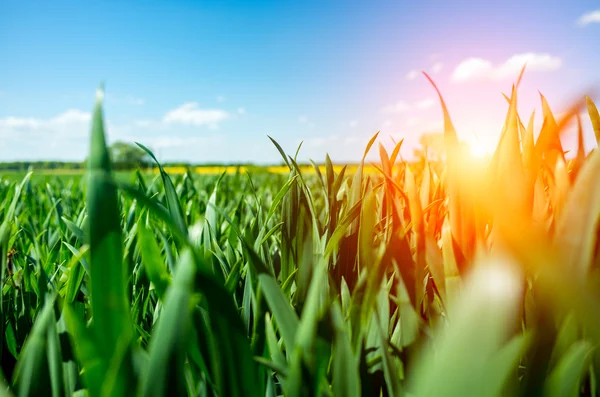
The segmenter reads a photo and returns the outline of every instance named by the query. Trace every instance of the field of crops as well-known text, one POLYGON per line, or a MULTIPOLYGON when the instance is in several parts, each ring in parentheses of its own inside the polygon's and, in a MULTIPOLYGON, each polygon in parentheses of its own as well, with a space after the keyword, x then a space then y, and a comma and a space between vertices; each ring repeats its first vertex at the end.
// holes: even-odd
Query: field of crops
POLYGON ((373 137, 365 151, 379 150, 380 162, 351 170, 330 164, 308 173, 274 141, 287 167, 285 173, 201 175, 190 173, 171 175, 163 170, 152 179, 137 173, 125 178, 113 178, 106 146, 101 101, 97 103, 92 123, 89 169, 85 178, 25 178, 0 183, 1 310, 0 315, 1 355, 0 395, 107 396, 155 395, 232 396, 502 396, 574 396, 599 394, 600 358, 600 258, 597 239, 600 210, 600 152, 585 153, 579 127, 579 149, 574 157, 566 160, 559 135, 586 108, 597 136, 600 140, 600 115, 587 96, 556 120, 542 96, 544 124, 539 128, 516 113, 518 83, 507 100, 508 113, 499 146, 489 162, 470 157, 459 143, 444 102, 446 162, 431 164, 424 158, 410 166, 398 156, 402 141, 389 154, 373 137))

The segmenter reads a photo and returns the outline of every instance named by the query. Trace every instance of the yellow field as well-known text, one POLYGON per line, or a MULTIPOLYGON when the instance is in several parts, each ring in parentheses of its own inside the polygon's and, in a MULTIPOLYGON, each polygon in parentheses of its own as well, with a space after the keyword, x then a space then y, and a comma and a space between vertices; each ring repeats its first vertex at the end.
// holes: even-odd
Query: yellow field
MULTIPOLYGON (((267 172, 275 174, 287 174, 290 172, 287 166, 194 166, 190 168, 195 174, 206 175, 218 175, 224 172, 228 174, 262 172, 267 172)), ((87 169, 51 169, 35 168, 35 174, 42 175, 55 175, 60 176, 83 175, 87 169)), ((165 166, 164 169, 169 175, 180 175, 186 173, 187 169, 186 167, 165 166)), ((312 165, 299 167, 303 174, 314 174, 315 170, 312 165)), ((374 166, 366 163, 363 170, 367 173, 375 173, 379 171, 374 166)), ((358 168, 358 164, 347 165, 346 174, 353 174, 358 168)), ((336 174, 342 171, 343 165, 334 165, 333 167, 336 174)), ((326 174, 326 167, 321 165, 319 169, 322 174, 326 174)), ((159 168, 154 168, 149 173, 158 174, 159 168)), ((14 172, 12 171, 6 171, 4 173, 9 174, 14 172)), ((14 173, 21 174, 21 170, 14 173)))
MULTIPOLYGON (((243 173, 254 170, 260 170, 277 174, 286 174, 290 172, 287 166, 260 166, 256 167, 240 166, 197 166, 192 168, 194 173, 207 175, 212 174, 220 174, 224 172, 228 174, 234 174, 238 172, 243 173)), ((182 174, 187 171, 187 167, 164 167, 165 171, 170 174, 182 174)), ((301 172, 308 174, 315 173, 314 167, 310 166, 300 166, 301 172)), ((352 173, 356 171, 359 165, 348 165, 345 173, 352 173)), ((344 165, 334 165, 334 172, 339 173, 342 169, 344 165)), ((366 164, 365 171, 376 171, 375 167, 366 164)), ((319 170, 323 173, 327 172, 325 166, 319 166, 319 170)), ((153 172, 158 173, 158 169, 154 169, 153 172)))

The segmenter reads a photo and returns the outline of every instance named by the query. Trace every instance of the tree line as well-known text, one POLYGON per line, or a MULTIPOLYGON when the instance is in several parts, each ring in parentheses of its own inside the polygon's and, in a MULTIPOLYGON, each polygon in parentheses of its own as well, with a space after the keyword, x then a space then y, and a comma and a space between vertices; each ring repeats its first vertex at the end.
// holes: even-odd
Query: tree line
MULTIPOLYGON (((143 150, 136 145, 119 141, 112 144, 109 149, 114 170, 144 169, 151 168, 153 163, 149 155, 143 150)), ((26 171, 31 168, 36 169, 55 170, 53 169, 68 170, 82 170, 86 168, 87 164, 87 159, 81 162, 71 161, 50 161, 46 160, 38 161, 22 161, 0 162, 0 171, 26 171)))
MULTIPOLYGON (((151 157, 142 149, 136 145, 127 142, 117 141, 110 146, 109 149, 113 165, 113 169, 118 170, 149 169, 153 167, 154 163, 151 157)), ((26 171, 31 168, 33 169, 54 170, 84 170, 86 167, 87 159, 81 162, 65 161, 49 161, 45 160, 37 161, 24 161, 0 162, 0 172, 15 171, 26 171)), ((427 133, 420 136, 419 143, 419 147, 414 148, 413 155, 418 161, 426 158, 430 161, 436 162, 442 160, 444 152, 443 134, 437 133, 427 133)), ((187 167, 193 165, 185 162, 164 162, 163 166, 187 167)), ((222 166, 222 163, 203 163, 202 166, 222 166)), ((252 164, 235 163, 237 164, 227 164, 233 166, 252 166, 252 164)))

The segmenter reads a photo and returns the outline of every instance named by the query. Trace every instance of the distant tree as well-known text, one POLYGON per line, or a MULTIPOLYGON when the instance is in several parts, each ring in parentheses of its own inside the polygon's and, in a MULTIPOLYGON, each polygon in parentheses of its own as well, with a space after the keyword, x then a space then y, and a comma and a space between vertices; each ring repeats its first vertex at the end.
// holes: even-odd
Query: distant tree
POLYGON ((121 141, 117 141, 110 146, 109 149, 112 161, 115 169, 123 169, 146 168, 151 165, 151 158, 144 150, 137 146, 137 145, 121 141))
POLYGON ((420 136, 419 141, 420 147, 414 148, 414 155, 417 159, 426 158, 430 161, 441 161, 445 156, 445 152, 444 133, 424 133, 420 136))

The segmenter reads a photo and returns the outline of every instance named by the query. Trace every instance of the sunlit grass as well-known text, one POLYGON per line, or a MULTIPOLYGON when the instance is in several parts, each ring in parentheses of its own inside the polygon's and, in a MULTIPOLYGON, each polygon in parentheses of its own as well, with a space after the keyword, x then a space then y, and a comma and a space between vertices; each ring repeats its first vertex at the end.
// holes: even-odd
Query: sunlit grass
POLYGON ((373 137, 358 165, 333 165, 327 156, 323 165, 300 165, 273 140, 284 165, 261 167, 155 167, 155 173, 113 173, 109 161, 100 99, 94 112, 89 169, 85 177, 57 175, 38 179, 30 174, 0 183, 0 241, 2 274, 0 395, 6 392, 22 395, 85 395, 302 396, 307 395, 364 396, 563 396, 598 395, 600 324, 600 259, 597 226, 600 215, 600 153, 584 151, 581 143, 574 158, 565 158, 560 138, 566 124, 586 106, 596 135, 600 140, 600 116, 589 98, 574 105, 558 119, 543 99, 544 124, 539 131, 516 113, 518 83, 507 98, 508 114, 500 140, 492 149, 475 141, 460 142, 443 99, 445 161, 436 161, 424 156, 408 163, 400 156, 401 142, 389 151, 373 137), (373 151, 380 160, 371 164, 364 159, 373 151))

